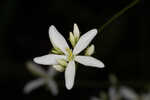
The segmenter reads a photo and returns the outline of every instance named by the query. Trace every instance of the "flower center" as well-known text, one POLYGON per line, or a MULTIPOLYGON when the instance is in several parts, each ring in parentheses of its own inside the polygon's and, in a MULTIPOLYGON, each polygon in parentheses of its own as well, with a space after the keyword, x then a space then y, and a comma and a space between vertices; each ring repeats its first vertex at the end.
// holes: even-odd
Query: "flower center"
POLYGON ((68 52, 67 59, 68 61, 72 61, 74 58, 74 56, 71 49, 67 48, 66 47, 67 54, 68 52))

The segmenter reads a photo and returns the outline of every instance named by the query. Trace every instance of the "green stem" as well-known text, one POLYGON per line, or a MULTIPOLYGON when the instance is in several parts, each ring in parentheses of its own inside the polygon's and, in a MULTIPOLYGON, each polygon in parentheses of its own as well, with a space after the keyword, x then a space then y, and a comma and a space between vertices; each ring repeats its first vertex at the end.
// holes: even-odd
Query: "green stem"
POLYGON ((104 28, 111 23, 120 16, 125 13, 128 9, 133 7, 134 6, 138 3, 139 3, 140 0, 135 0, 132 2, 120 11, 117 13, 104 24, 102 26, 99 30, 99 32, 103 31, 104 28))

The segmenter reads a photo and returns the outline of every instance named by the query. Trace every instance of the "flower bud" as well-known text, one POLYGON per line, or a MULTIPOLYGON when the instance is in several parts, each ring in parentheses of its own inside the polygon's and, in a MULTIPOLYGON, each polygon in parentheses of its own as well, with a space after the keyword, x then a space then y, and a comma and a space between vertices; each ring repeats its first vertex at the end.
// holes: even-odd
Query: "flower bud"
POLYGON ((66 60, 62 59, 57 59, 58 64, 64 67, 65 66, 67 66, 67 64, 66 60))
POLYGON ((76 42, 78 41, 80 36, 80 32, 78 27, 76 23, 75 22, 73 32, 76 42))
POLYGON ((75 38, 72 32, 70 32, 70 34, 69 39, 73 47, 74 47, 76 43, 75 38))
POLYGON ((56 48, 54 48, 50 51, 55 54, 63 54, 63 53, 60 49, 55 47, 56 48))
POLYGON ((66 69, 62 66, 60 65, 53 65, 53 69, 54 67, 57 71, 62 72, 66 69))
POLYGON ((85 54, 86 56, 90 56, 94 53, 95 49, 95 47, 96 46, 92 45, 86 49, 85 54))

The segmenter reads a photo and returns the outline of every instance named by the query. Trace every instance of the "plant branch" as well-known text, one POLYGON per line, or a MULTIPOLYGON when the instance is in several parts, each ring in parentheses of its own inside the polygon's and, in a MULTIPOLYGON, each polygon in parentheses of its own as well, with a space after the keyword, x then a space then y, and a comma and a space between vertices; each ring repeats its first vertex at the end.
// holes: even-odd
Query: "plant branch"
POLYGON ((132 2, 120 11, 117 13, 104 24, 102 26, 99 30, 99 32, 103 31, 106 26, 107 26, 115 20, 120 16, 124 14, 126 11, 134 6, 138 3, 139 3, 140 0, 135 0, 132 2))

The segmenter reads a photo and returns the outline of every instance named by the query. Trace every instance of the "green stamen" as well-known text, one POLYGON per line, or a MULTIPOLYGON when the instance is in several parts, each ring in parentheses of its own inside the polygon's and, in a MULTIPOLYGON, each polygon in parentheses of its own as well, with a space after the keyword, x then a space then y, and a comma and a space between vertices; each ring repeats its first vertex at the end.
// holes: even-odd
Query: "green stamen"
POLYGON ((55 47, 56 48, 54 48, 50 51, 55 54, 63 54, 63 53, 60 49, 55 47))

